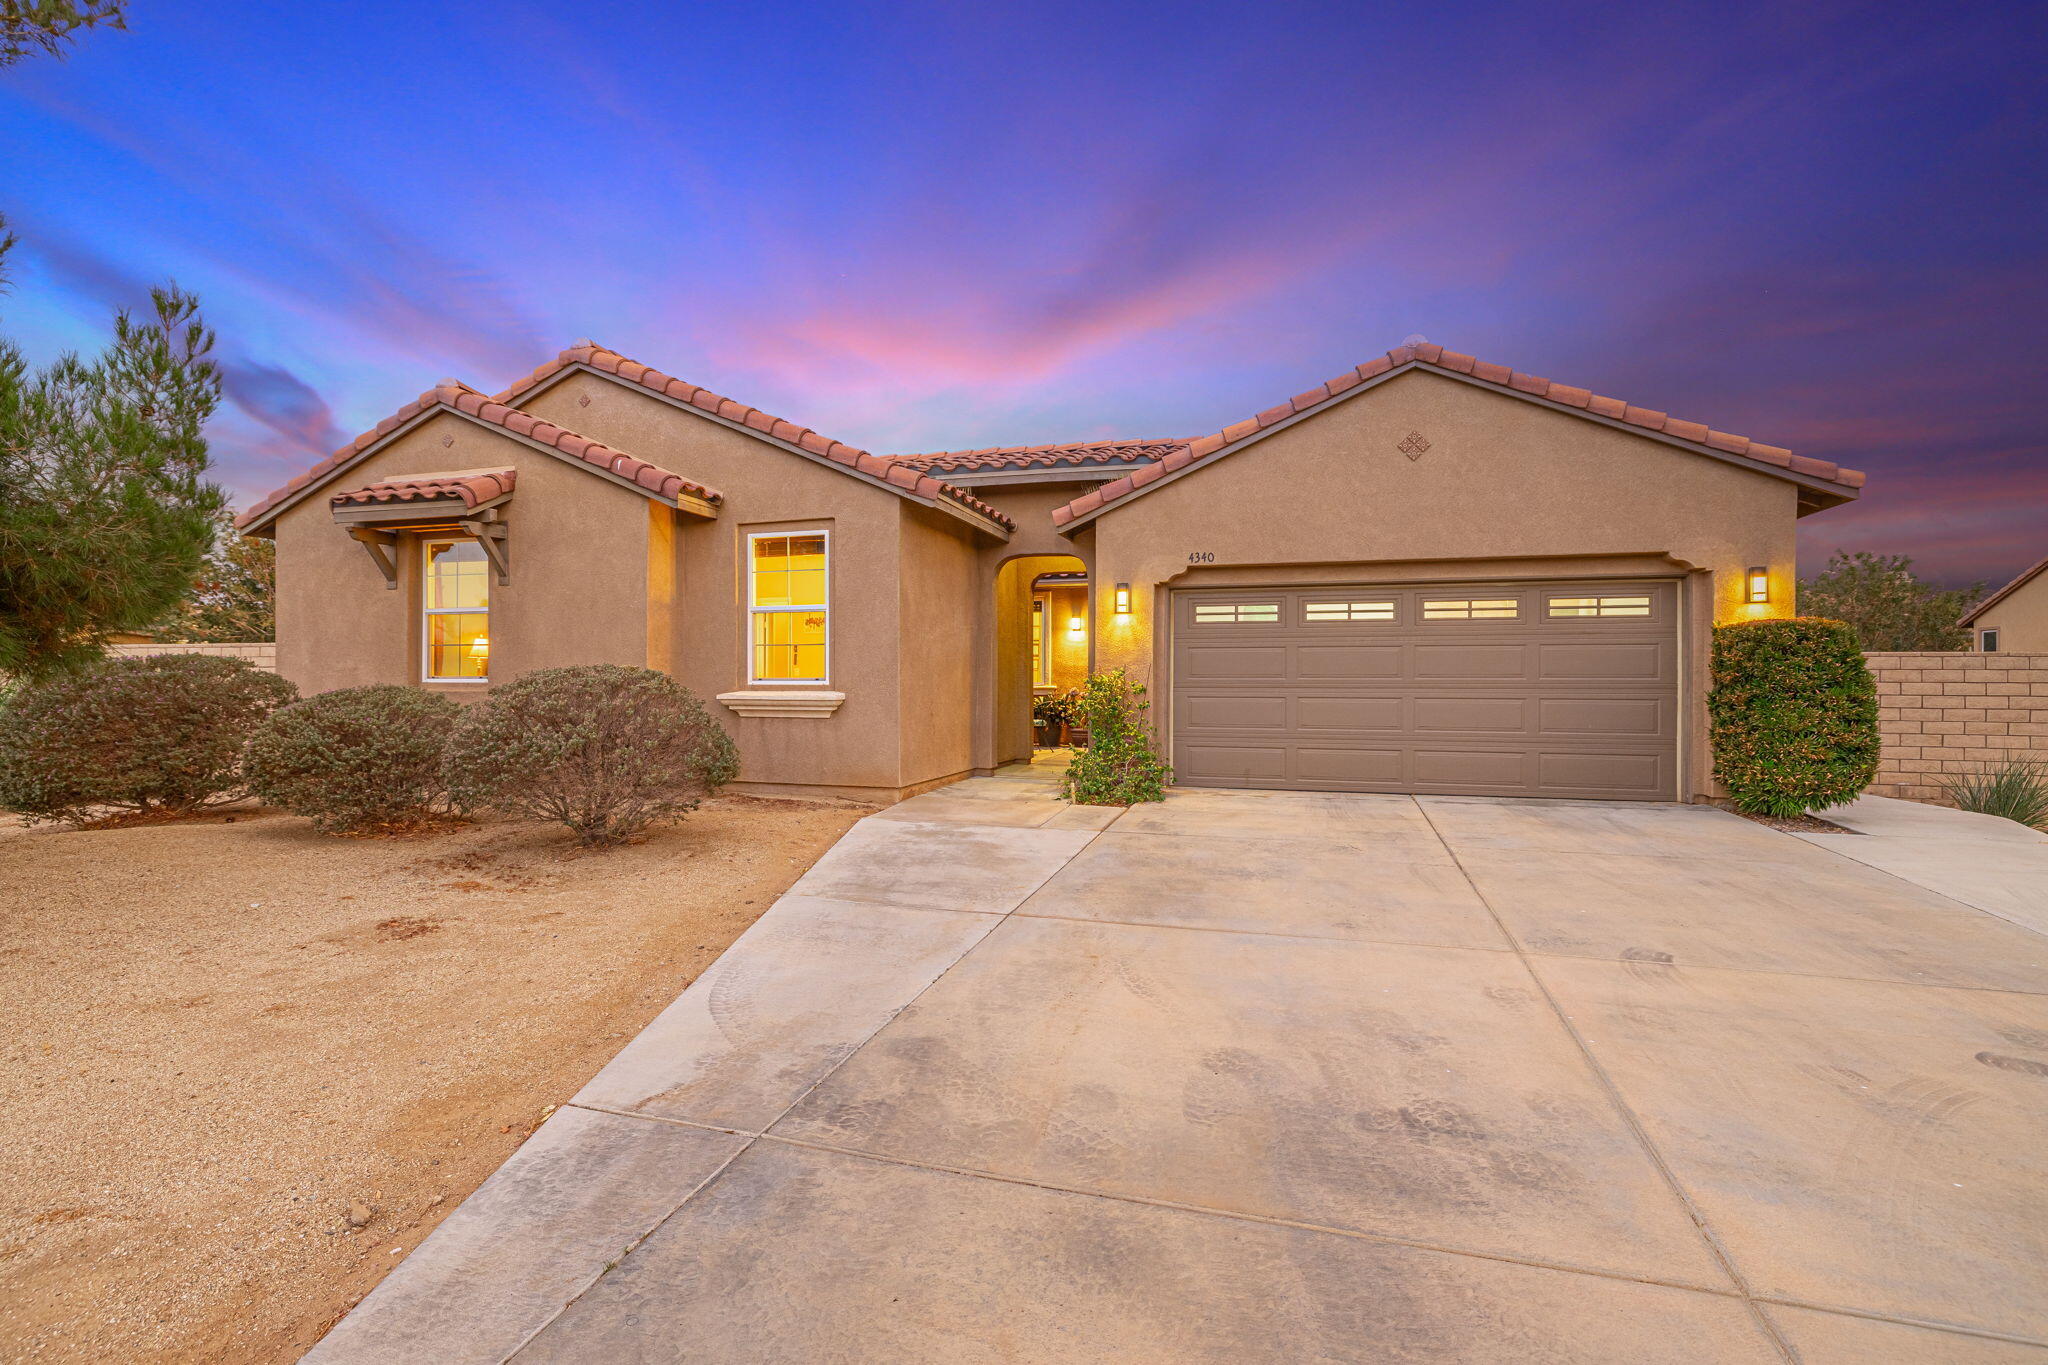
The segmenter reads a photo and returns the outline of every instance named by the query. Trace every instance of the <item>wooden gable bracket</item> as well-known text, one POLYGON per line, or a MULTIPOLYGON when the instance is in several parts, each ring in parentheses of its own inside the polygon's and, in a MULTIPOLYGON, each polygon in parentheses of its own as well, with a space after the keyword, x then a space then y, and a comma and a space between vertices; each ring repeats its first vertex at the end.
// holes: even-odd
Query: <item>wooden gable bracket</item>
POLYGON ((509 585, 508 529, 497 507, 479 510, 474 516, 460 520, 458 524, 463 531, 477 539, 496 572, 496 581, 499 586, 509 585))
POLYGON ((396 554, 397 536, 391 533, 363 527, 348 527, 350 537, 361 543, 386 580, 387 590, 395 590, 399 587, 396 554))

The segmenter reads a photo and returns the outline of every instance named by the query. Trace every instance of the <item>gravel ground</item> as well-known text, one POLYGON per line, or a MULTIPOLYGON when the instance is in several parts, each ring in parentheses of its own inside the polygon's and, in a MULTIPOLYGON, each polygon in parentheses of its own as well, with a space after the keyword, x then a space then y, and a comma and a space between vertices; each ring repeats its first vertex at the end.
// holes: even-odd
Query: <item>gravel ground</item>
POLYGON ((749 924, 867 808, 729 796, 623 850, 586 855, 549 828, 494 822, 414 840, 319 837, 300 819, 250 810, 192 823, 80 831, 0 829, 0 1358, 9 1361, 292 1361, 516 1148, 549 1107, 566 1099, 749 924))

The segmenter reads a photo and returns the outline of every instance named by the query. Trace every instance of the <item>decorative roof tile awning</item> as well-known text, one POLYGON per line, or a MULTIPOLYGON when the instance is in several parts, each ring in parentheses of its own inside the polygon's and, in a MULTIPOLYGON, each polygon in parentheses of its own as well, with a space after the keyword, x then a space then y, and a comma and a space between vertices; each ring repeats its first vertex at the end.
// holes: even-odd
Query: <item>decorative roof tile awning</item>
POLYGON ((395 478, 330 495, 332 517, 365 549, 385 579, 388 591, 398 589, 397 531, 449 530, 475 539, 486 553, 500 586, 510 584, 508 530, 502 511, 516 487, 516 470, 507 468, 428 473, 395 478))

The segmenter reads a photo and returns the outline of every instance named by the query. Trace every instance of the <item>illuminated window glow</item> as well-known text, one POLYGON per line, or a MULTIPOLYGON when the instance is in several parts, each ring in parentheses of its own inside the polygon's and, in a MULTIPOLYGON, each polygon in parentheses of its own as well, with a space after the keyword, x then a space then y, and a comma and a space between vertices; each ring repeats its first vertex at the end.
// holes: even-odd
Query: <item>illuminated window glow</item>
POLYGON ((1645 617, 1651 614, 1650 598, 1646 595, 1631 596, 1565 597, 1552 597, 1548 599, 1548 615, 1553 618, 1568 617, 1645 617))
POLYGON ((1194 609, 1194 621, 1199 624, 1245 623, 1273 623, 1279 621, 1279 607, 1277 603, 1260 604, 1197 604, 1194 609))
POLYGON ((424 678, 436 681, 485 681, 488 677, 488 625, 490 565, 481 546, 473 540, 429 541, 424 546, 423 596, 425 625, 424 678))
POLYGON ((1516 619, 1520 613, 1516 599, 1441 599, 1423 601, 1423 617, 1424 621, 1441 620, 1516 619))
POLYGON ((1050 653, 1046 636, 1050 607, 1048 598, 1038 597, 1033 600, 1031 626, 1032 672, 1036 686, 1051 686, 1052 682, 1050 653))
POLYGON ((828 532, 822 531, 749 535, 750 682, 826 682, 828 677, 828 532))
POLYGON ((1310 622, 1353 621, 1392 621, 1396 619, 1395 603, 1391 601, 1345 602, 1312 602, 1304 604, 1305 619, 1310 622))

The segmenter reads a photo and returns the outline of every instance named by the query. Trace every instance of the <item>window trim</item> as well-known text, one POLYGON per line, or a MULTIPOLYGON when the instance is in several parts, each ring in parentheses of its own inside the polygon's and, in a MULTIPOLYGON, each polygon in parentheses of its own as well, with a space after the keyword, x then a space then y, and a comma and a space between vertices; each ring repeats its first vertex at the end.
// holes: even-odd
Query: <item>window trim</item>
POLYGON ((829 687, 832 664, 832 599, 833 560, 830 528, 821 526, 745 532, 745 555, 742 569, 746 584, 746 607, 743 644, 747 685, 775 687, 829 687), (761 607, 756 604, 755 542, 762 539, 812 536, 820 536, 824 543, 824 603, 761 607), (822 610, 825 617, 824 674, 816 678, 764 678, 757 676, 756 647, 753 636, 754 617, 758 614, 784 614, 822 610))
MULTIPOLYGON (((478 537, 463 535, 432 535, 420 537, 419 546, 420 581, 421 681, 429 685, 465 685, 488 684, 490 680, 488 653, 483 675, 475 677, 445 677, 432 675, 433 650, 431 627, 433 616, 478 614, 474 608, 437 608, 430 606, 432 581, 431 555, 434 548, 467 542, 482 545, 478 537)), ((489 639, 491 610, 490 599, 492 568, 487 555, 484 562, 486 599, 482 614, 486 617, 485 634, 489 639)))
POLYGON ((2000 652, 1999 643, 1999 632, 1998 627, 1978 630, 1978 651, 1983 653, 2000 652))
POLYGON ((1032 601, 1032 627, 1038 658, 1034 679, 1034 688, 1049 688, 1053 686, 1051 622, 1051 597, 1048 593, 1034 594, 1032 601))

